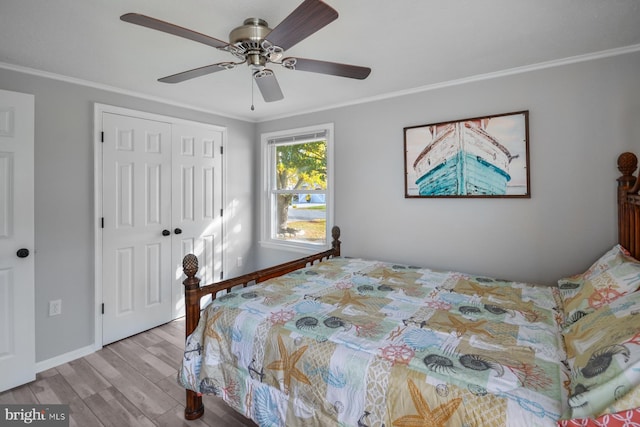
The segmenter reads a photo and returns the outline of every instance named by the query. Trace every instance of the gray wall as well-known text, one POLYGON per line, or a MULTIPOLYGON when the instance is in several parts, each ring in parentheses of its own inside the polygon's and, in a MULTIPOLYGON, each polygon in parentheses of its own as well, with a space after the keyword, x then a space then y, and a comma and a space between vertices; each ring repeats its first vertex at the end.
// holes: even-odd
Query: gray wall
POLYGON ((93 102, 102 103, 228 127, 226 185, 227 277, 299 256, 294 254, 256 248, 259 198, 259 133, 329 122, 335 123, 336 223, 342 227, 343 254, 360 256, 521 280, 550 283, 562 276, 581 271, 616 241, 615 177, 617 155, 623 151, 640 151, 640 52, 487 80, 258 124, 249 123, 71 83, 0 69, 0 89, 35 94, 36 117, 35 164, 36 298, 36 358, 39 362, 92 344, 94 331, 93 152, 93 102), (530 110, 531 199, 404 199, 403 127, 526 109, 530 110), (63 315, 47 318, 48 300, 62 298, 63 315), (244 268, 235 268, 238 255, 245 260, 244 268))
POLYGON ((94 233, 93 106, 95 102, 223 126, 228 128, 228 139, 226 147, 226 199, 228 203, 225 218, 229 238, 227 247, 229 260, 227 275, 239 274, 235 261, 238 255, 250 261, 253 241, 253 178, 245 166, 253 162, 254 124, 172 106, 111 92, 8 70, 0 68, 0 89, 35 94, 35 257, 36 360, 41 361, 94 344, 94 233), (63 314, 48 318, 48 300, 62 298, 63 314))
MULTIPOLYGON (((365 257, 540 283, 552 283, 563 276, 583 271, 601 254, 613 245, 617 238, 616 200, 617 156, 624 151, 640 152, 640 52, 470 83, 364 104, 262 123, 257 126, 257 134, 327 122, 335 123, 336 182, 335 195, 335 221, 342 229, 343 255, 365 257), (530 110, 530 168, 532 197, 528 199, 404 199, 403 127, 515 111, 530 110)), ((296 254, 257 249, 258 265, 263 266, 293 258, 296 254)))

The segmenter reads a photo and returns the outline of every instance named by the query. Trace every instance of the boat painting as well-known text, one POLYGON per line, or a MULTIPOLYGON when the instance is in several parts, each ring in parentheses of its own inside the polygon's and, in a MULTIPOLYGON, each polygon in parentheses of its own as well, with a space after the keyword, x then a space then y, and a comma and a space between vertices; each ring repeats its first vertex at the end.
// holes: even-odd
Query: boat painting
POLYGON ((405 128, 405 197, 529 197, 528 152, 528 111, 513 113, 405 128))

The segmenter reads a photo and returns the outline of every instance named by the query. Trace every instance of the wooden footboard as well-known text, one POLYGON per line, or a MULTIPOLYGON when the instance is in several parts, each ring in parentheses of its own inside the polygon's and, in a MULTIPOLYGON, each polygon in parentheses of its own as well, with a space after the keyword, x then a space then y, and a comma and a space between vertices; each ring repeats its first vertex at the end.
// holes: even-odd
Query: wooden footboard
MULTIPOLYGON (((304 257, 285 263, 205 286, 200 286, 200 279, 195 276, 198 270, 198 258, 192 254, 186 255, 183 260, 183 270, 186 278, 183 282, 185 289, 185 330, 187 338, 194 331, 198 324, 200 317, 200 301, 202 297, 209 295, 214 299, 219 291, 232 289, 238 286, 244 287, 262 282, 271 278, 281 276, 290 272, 340 255, 340 228, 335 225, 332 229, 332 248, 326 251, 304 257)), ((185 418, 189 420, 197 419, 203 415, 204 409, 201 396, 190 390, 186 390, 186 397, 185 418)))
POLYGON ((629 250, 636 259, 640 258, 640 196, 638 193, 640 189, 640 181, 633 174, 637 168, 638 160, 635 154, 627 152, 622 154, 618 158, 618 168, 623 175, 618 178, 618 223, 619 243, 624 247, 629 250))

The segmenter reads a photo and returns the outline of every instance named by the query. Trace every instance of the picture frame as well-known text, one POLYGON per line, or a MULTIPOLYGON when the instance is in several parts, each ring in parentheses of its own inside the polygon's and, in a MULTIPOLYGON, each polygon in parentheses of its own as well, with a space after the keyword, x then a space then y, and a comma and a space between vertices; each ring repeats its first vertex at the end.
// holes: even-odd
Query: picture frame
POLYGON ((529 111, 514 112, 470 118, 460 120, 405 127, 404 133, 405 198, 530 198, 529 135, 529 111))

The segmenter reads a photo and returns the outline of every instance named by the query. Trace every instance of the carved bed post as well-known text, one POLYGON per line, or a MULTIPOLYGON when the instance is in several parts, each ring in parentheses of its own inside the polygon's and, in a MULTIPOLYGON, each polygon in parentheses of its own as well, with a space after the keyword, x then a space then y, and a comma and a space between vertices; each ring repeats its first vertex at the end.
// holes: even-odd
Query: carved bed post
POLYGON ((332 231, 332 249, 335 251, 334 256, 340 256, 340 251, 341 241, 339 240, 341 232, 339 227, 337 226, 333 226, 332 231))
POLYGON ((628 194, 633 194, 634 190, 637 192, 637 187, 639 183, 633 175, 637 167, 638 160, 635 154, 628 152, 624 152, 618 158, 618 169, 623 175, 617 179, 618 183, 618 239, 619 243, 635 255, 639 248, 635 248, 637 238, 638 230, 632 229, 635 222, 630 218, 638 208, 628 202, 628 194))
MULTIPOLYGON (((192 254, 187 254, 183 260, 183 272, 187 277, 183 282, 185 289, 185 313, 186 317, 185 332, 185 338, 189 336, 196 328, 200 317, 200 302, 196 292, 199 288, 200 284, 200 279, 195 276, 198 270, 198 260, 196 256, 192 254)), ((202 416, 204 412, 204 408, 201 395, 191 390, 186 390, 186 397, 185 418, 188 420, 196 419, 202 416)))

